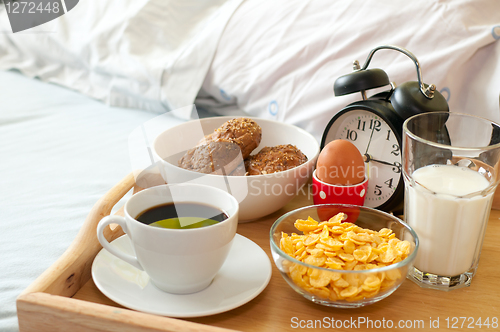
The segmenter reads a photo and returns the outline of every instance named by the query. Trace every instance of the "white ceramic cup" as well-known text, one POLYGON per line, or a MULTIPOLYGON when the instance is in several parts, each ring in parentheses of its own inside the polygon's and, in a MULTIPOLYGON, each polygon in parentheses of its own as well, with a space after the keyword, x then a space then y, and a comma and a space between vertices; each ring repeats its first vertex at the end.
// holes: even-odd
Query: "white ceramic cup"
POLYGON ((113 215, 103 218, 99 223, 97 229, 98 240, 104 248, 114 255, 148 274, 153 284, 163 291, 176 294, 186 294, 200 291, 209 286, 215 276, 223 264, 229 252, 237 229, 239 208, 237 200, 225 191, 210 186, 195 184, 177 184, 156 186, 136 193, 126 203, 124 209, 125 217, 113 215), (229 217, 216 224, 200 228, 184 229, 170 229, 150 226, 140 222, 135 219, 139 214, 150 208, 172 202, 176 203, 187 202, 210 205, 223 211, 229 217), (109 243, 103 235, 103 231, 108 225, 114 223, 119 224, 131 240, 136 256, 129 255, 117 249, 109 243))

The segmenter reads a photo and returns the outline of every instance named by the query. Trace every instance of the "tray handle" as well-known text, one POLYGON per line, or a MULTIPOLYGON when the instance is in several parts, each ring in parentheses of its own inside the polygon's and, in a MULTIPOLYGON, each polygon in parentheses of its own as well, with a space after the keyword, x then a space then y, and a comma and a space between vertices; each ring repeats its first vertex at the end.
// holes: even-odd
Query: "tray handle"
MULTIPOLYGON (((130 173, 98 200, 91 210, 76 237, 70 246, 58 260, 45 271, 27 288, 22 292, 18 299, 24 295, 29 293, 40 292, 69 297, 73 296, 91 277, 91 266, 95 257, 102 247, 98 241, 96 231, 98 222, 104 217, 110 214, 114 206, 134 187, 134 192, 142 188, 135 187, 135 180, 132 172, 130 173)), ((120 227, 113 228, 107 227, 104 233, 109 242, 124 234, 120 227)))

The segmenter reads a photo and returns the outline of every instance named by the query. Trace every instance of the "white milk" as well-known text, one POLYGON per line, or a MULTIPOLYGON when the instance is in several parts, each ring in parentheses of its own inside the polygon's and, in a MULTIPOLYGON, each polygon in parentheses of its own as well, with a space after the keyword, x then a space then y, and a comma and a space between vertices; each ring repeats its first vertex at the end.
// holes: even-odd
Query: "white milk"
POLYGON ((488 180, 480 174, 465 167, 446 165, 432 165, 416 169, 411 177, 416 181, 430 190, 426 190, 418 185, 413 187, 407 186, 406 195, 405 217, 406 221, 416 232, 420 240, 420 244, 414 266, 421 271, 444 276, 454 276, 468 271, 471 267, 476 256, 476 250, 480 250, 482 240, 492 202, 493 193, 483 196, 479 194, 466 198, 459 197, 486 189, 489 185, 488 180))

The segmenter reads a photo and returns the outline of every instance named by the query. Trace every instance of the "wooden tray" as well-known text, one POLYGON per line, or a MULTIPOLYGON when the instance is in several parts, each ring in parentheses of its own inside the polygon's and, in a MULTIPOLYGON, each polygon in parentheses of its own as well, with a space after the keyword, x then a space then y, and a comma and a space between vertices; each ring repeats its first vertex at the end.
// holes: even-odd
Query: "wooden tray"
MULTIPOLYGON (((258 297, 246 304, 228 312, 206 317, 187 319, 177 319, 152 315, 127 309, 106 298, 96 287, 91 277, 91 266, 94 258, 101 248, 96 236, 96 227, 99 220, 110 213, 114 205, 130 190, 141 190, 135 186, 134 178, 131 173, 98 201, 91 211, 73 243, 60 258, 18 297, 17 306, 20 331, 205 331, 209 332, 234 330, 247 331, 281 331, 307 327, 314 330, 335 328, 343 324, 344 329, 371 330, 390 326, 399 327, 443 330, 471 327, 479 328, 477 319, 481 319, 481 330, 498 330, 492 322, 500 320, 500 290, 498 286, 500 250, 500 211, 492 210, 486 233, 479 268, 471 287, 448 292, 423 289, 408 280, 391 296, 373 305, 357 309, 334 309, 314 304, 293 291, 286 283, 273 263, 273 274, 269 285, 258 297), (483 325, 488 317, 489 326, 483 325)), ((239 224, 238 233, 253 240, 265 250, 271 260, 269 241, 269 230, 273 222, 284 212, 313 203, 311 197, 307 196, 308 190, 304 191, 280 211, 254 222, 239 224)), ((122 235, 121 227, 107 230, 106 238, 110 241, 122 235)))

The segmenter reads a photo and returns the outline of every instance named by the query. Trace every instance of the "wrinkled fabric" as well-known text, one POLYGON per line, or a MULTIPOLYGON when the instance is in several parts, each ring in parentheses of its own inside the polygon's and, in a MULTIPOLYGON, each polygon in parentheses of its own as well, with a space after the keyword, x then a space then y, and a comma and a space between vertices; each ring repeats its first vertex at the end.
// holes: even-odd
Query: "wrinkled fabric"
POLYGON ((161 112, 175 109, 192 104, 201 86, 226 23, 242 0, 217 0, 211 1, 181 0, 131 0, 109 1, 85 0, 61 17, 34 28, 18 33, 9 33, 10 27, 5 7, 0 5, 0 69, 16 69, 29 76, 68 87, 113 106, 136 108, 161 112))
MULTIPOLYGON (((330 119, 346 105, 362 98, 360 93, 337 97, 333 93, 334 82, 340 76, 351 73, 353 60, 358 60, 363 67, 370 50, 382 45, 396 45, 411 51, 420 62, 423 83, 434 84, 448 101, 451 111, 479 115, 494 121, 500 121, 499 97, 500 93, 500 1, 482 0, 413 0, 402 3, 390 0, 367 1, 363 0, 342 1, 338 0, 279 0, 273 1, 255 0, 242 3, 228 23, 204 82, 198 102, 221 114, 231 114, 238 110, 254 116, 277 120, 300 126, 320 138, 330 119)), ((408 81, 418 81, 415 63, 404 54, 391 50, 380 50, 375 53, 367 69, 380 68, 386 71, 390 80, 399 85, 408 81)), ((390 88, 386 86, 380 89, 367 90, 368 96, 390 88)))

